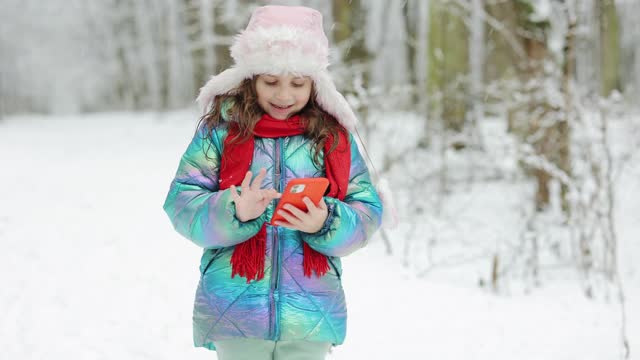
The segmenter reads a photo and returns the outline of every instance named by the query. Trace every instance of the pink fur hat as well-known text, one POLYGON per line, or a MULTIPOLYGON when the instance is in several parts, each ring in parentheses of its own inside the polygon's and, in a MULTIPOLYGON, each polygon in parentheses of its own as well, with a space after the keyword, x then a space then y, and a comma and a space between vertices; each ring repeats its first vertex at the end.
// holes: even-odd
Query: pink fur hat
POLYGON ((328 72, 329 60, 329 47, 327 38, 323 30, 321 13, 311 8, 295 6, 270 6, 258 7, 253 13, 246 29, 236 36, 230 50, 235 63, 232 67, 212 77, 200 90, 197 101, 204 113, 209 109, 215 96, 228 93, 236 87, 244 80, 258 74, 271 74, 278 75, 291 73, 312 78, 315 86, 317 103, 326 111, 333 116, 346 128, 353 131, 358 120, 344 97, 337 90, 328 72))

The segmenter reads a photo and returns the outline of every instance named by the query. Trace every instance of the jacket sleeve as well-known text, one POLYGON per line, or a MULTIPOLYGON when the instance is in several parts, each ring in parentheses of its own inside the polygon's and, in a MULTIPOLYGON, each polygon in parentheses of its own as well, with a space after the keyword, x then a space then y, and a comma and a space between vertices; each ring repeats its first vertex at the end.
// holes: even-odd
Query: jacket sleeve
POLYGON ((323 228, 315 234, 302 233, 302 237, 313 249, 326 255, 342 257, 350 254, 366 245, 368 241, 381 224, 383 207, 379 197, 371 181, 369 172, 365 162, 352 135, 350 135, 351 157, 350 177, 346 196, 343 201, 330 197, 323 197, 329 209, 329 214, 323 228))
POLYGON ((219 169, 221 149, 221 142, 215 128, 208 134, 203 125, 197 131, 181 158, 175 177, 171 184, 163 206, 164 210, 169 217, 176 231, 197 245, 206 249, 233 246, 250 238, 256 234, 265 221, 264 214, 260 217, 246 222, 239 221, 235 215, 235 205, 232 201, 230 189, 219 190, 219 169), (208 136, 210 142, 205 140, 208 136))

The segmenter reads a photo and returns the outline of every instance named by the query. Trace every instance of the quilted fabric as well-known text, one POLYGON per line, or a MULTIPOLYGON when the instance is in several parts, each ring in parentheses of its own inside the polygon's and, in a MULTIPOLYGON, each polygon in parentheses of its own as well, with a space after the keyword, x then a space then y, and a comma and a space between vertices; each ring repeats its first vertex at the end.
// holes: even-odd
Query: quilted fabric
MULTIPOLYGON (((272 202, 261 217, 247 222, 240 222, 235 216, 235 207, 231 200, 230 190, 218 191, 218 172, 220 157, 228 124, 223 123, 208 134, 201 128, 192 140, 182 157, 174 179, 171 184, 163 207, 177 232, 203 249, 200 265, 201 276, 196 292, 193 313, 193 345, 214 350, 216 340, 241 337, 271 340, 294 340, 327 341, 335 345, 342 344, 346 335, 347 313, 345 296, 341 283, 341 258, 365 246, 368 240, 380 225, 382 213, 382 205, 373 185, 366 165, 352 136, 350 138, 352 159, 347 195, 344 201, 329 197, 324 198, 329 208, 329 215, 325 224, 318 233, 308 234, 267 224, 267 245, 264 279, 247 284, 244 277, 231 278, 230 258, 235 245, 252 237, 271 217, 278 200, 272 202), (331 269, 325 276, 308 278, 303 275, 303 240, 316 250, 328 256, 331 269)), ((251 170, 255 176, 263 166, 268 173, 260 187, 282 191, 290 180, 295 178, 324 176, 324 169, 315 165, 312 159, 312 143, 302 135, 274 139, 256 138, 254 154, 251 170)))

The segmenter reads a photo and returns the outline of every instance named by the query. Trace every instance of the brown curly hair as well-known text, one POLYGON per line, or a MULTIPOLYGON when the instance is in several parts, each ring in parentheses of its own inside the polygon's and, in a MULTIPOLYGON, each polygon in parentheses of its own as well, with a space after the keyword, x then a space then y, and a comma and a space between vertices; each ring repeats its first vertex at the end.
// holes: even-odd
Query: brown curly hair
MULTIPOLYGON (((212 147, 208 134, 223 122, 223 117, 230 120, 237 121, 239 128, 239 136, 231 141, 244 142, 253 136, 253 129, 264 113, 263 109, 259 106, 257 96, 256 87, 257 75, 246 79, 238 86, 225 94, 216 96, 209 111, 201 117, 196 127, 196 134, 202 126, 206 126, 204 134, 212 147), (230 101, 231 106, 222 106, 226 101, 230 101), (226 110, 225 114, 221 113, 226 110)), ((329 151, 325 156, 334 151, 338 144, 338 133, 341 132, 348 137, 348 132, 336 119, 321 108, 316 101, 316 91, 312 81, 311 95, 308 102, 299 113, 301 120, 305 127, 304 136, 310 139, 314 146, 314 153, 313 160, 317 165, 321 166, 319 155, 329 136, 333 135, 333 141, 329 151)), ((208 148, 204 153, 208 153, 208 148)))

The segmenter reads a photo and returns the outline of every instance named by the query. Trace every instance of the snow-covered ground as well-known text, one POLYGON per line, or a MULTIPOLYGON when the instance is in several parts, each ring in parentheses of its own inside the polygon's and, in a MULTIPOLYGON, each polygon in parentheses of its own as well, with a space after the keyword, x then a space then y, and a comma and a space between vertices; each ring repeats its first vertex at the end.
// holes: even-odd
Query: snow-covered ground
MULTIPOLYGON (((161 207, 180 158, 195 129, 196 114, 189 112, 161 114, 112 113, 77 117, 15 117, 0 121, 0 359, 216 359, 215 352, 191 346, 191 312, 201 250, 175 233, 161 207)), ((346 344, 334 349, 331 359, 385 359, 598 360, 619 359, 619 309, 615 301, 586 300, 575 281, 553 281, 527 295, 493 295, 472 285, 447 280, 446 274, 435 273, 421 279, 400 265, 398 259, 385 256, 383 244, 376 238, 368 247, 343 260, 344 281, 349 309, 349 324, 346 344)), ((620 180, 617 224, 621 243, 621 267, 627 294, 627 329, 634 357, 640 350, 640 275, 638 267, 640 224, 640 186, 638 166, 630 167, 620 180)))

